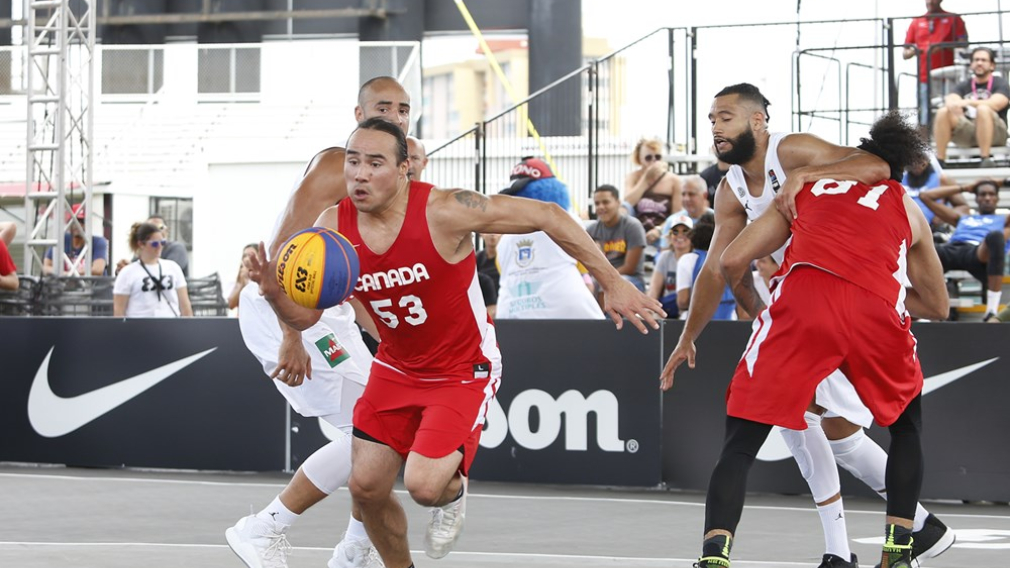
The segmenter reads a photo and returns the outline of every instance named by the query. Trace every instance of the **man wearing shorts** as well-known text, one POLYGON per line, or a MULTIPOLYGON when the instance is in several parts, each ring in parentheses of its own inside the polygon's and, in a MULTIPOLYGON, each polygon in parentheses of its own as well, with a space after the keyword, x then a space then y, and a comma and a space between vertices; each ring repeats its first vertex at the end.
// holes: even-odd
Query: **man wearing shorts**
POLYGON ((926 218, 898 182, 903 168, 927 147, 915 129, 894 112, 876 122, 861 147, 885 158, 893 165, 891 179, 871 184, 826 178, 806 184, 795 198, 797 218, 790 220, 771 209, 742 231, 721 256, 721 270, 740 301, 753 304, 754 290, 749 268, 752 258, 768 255, 791 239, 773 283, 772 302, 755 320, 753 333, 735 373, 727 397, 727 425, 723 452, 711 478, 706 505, 705 538, 699 568, 728 567, 733 536, 742 513, 747 474, 756 454, 773 425, 794 429, 805 428, 804 412, 824 376, 836 368, 842 370, 880 425, 889 427, 892 438, 886 469, 887 513, 882 568, 912 568, 913 519, 924 472, 920 437, 922 376, 911 331, 912 317, 942 318, 949 309, 943 274, 926 218))
MULTIPOLYGON (((678 343, 661 374, 661 388, 671 387, 677 367, 685 361, 694 368, 695 341, 715 312, 725 283, 719 268, 719 257, 750 221, 758 218, 771 204, 777 193, 793 195, 806 182, 823 178, 848 179, 869 183, 890 177, 891 169, 883 159, 860 149, 834 145, 810 134, 770 133, 767 128, 767 100, 754 85, 744 83, 724 88, 715 98, 709 115, 718 158, 732 165, 717 190, 715 208, 718 221, 706 262, 699 275, 692 298, 692 307, 678 343)), ((788 429, 780 431, 810 488, 817 507, 825 538, 825 553, 820 568, 854 568, 856 562, 849 547, 836 462, 883 497, 887 454, 862 431, 871 424, 872 417, 842 373, 830 372, 818 386, 815 399, 804 416, 806 429, 788 429)), ((954 542, 954 532, 919 505, 915 517, 917 540, 915 557, 926 558, 940 554, 954 542)), ((763 306, 759 303, 741 306, 754 318, 763 306)), ((780 251, 772 256, 781 263, 780 251)))
MULTIPOLYGON (((254 282, 242 290, 239 324, 244 341, 295 411, 307 417, 319 417, 323 430, 332 441, 307 458, 284 490, 265 508, 256 514, 245 517, 226 531, 227 542, 249 568, 286 567, 287 545, 286 531, 304 511, 346 483, 350 475, 352 414, 355 403, 363 391, 372 358, 355 323, 354 311, 349 303, 328 309, 313 326, 300 332, 281 322, 254 282)), ((347 196, 343 172, 345 150, 336 147, 322 151, 312 159, 292 193, 269 242, 272 257, 293 233, 311 226, 321 212, 347 196)), ((355 115, 358 120, 379 116, 406 132, 409 125, 410 99, 400 84, 390 77, 378 77, 367 82, 360 88, 355 115)), ((352 514, 344 538, 335 549, 328 568, 374 567, 382 566, 362 524, 352 514)), ((370 319, 364 317, 363 324, 374 332, 370 319)))
MULTIPOLYGON (((387 568, 413 567, 406 536, 406 515, 391 490, 404 463, 404 485, 415 502, 435 508, 424 542, 426 555, 439 559, 451 551, 464 524, 467 473, 474 457, 488 406, 498 387, 502 367, 494 329, 487 315, 477 281, 473 232, 526 233, 543 230, 595 276, 605 289, 608 313, 620 328, 623 314, 643 333, 658 328, 657 318, 664 315, 658 302, 642 294, 620 277, 579 224, 557 205, 505 196, 488 197, 468 190, 442 190, 408 179, 407 143, 402 131, 381 120, 364 121, 349 139, 344 171, 350 199, 324 212, 316 224, 340 230, 357 248, 362 273, 354 292, 375 322, 382 339, 365 392, 355 407, 351 492, 368 532, 387 568)), ((272 278, 274 262, 267 264, 263 251, 249 262, 251 279, 260 282, 265 295, 287 323, 301 330, 315 324, 320 312, 298 306, 282 294, 272 278)))

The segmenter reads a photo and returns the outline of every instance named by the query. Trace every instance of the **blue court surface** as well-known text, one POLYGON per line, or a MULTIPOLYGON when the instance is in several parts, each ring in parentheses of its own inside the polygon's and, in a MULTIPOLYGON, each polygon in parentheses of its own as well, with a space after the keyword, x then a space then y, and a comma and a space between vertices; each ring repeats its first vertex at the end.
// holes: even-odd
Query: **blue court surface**
MULTIPOLYGON (((288 477, 280 474, 201 473, 7 466, 0 468, 0 492, 3 496, 4 528, 0 537, 0 566, 23 568, 243 567, 225 543, 223 532, 239 518, 266 505, 283 487, 288 477)), ((411 543, 416 566, 453 568, 556 567, 690 567, 699 551, 704 511, 704 494, 690 493, 487 483, 471 482, 466 528, 455 552, 436 562, 419 551, 428 513, 400 493, 409 517, 411 543)), ((818 567, 823 546, 818 517, 808 496, 750 495, 734 550, 733 568, 784 567, 818 567)), ((957 544, 942 556, 923 564, 932 568, 1010 567, 1010 508, 999 504, 926 503, 926 507, 958 531, 957 544)), ((351 500, 345 488, 305 513, 287 534, 294 550, 288 562, 291 568, 324 567, 345 527, 351 500)), ((883 500, 846 499, 850 544, 865 568, 878 562, 883 520, 883 500)))

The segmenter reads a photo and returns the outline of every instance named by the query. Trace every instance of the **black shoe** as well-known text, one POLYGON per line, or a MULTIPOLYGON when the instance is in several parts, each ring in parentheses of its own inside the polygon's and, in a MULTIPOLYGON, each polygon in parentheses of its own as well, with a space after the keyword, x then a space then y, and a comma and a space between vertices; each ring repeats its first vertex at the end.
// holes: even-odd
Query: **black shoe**
POLYGON ((692 565, 695 568, 730 568, 730 560, 720 556, 711 556, 709 557, 705 557, 699 558, 698 562, 692 565))
POLYGON ((847 561, 836 555, 832 554, 825 554, 821 563, 817 568, 858 568, 858 562, 855 554, 851 554, 851 562, 847 561))
POLYGON ((952 546, 956 539, 955 531, 948 527, 933 515, 929 514, 921 530, 913 533, 912 552, 912 559, 920 560, 932 558, 939 556, 952 546))

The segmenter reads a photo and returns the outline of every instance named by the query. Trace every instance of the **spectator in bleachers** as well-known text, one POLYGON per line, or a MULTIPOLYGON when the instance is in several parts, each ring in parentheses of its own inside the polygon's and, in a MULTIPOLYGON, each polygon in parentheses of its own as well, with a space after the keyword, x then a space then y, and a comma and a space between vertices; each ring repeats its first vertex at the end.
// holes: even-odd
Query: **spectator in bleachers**
MULTIPOLYGON (((501 286, 499 292, 497 318, 502 319, 604 319, 604 315, 592 292, 587 287, 574 259, 570 256, 543 231, 501 236, 497 249, 498 265, 501 271, 501 286)), ((568 187, 552 175, 533 178, 525 174, 521 164, 513 170, 512 183, 501 194, 554 203, 571 215, 571 202, 568 187)))
POLYGON ((503 235, 490 233, 481 233, 480 237, 483 243, 483 248, 475 254, 478 273, 487 275, 493 283, 496 296, 499 285, 500 275, 497 263, 497 259, 498 243, 503 235))
POLYGON ((931 69, 954 65, 954 49, 950 47, 929 50, 931 45, 942 43, 967 42, 968 36, 965 24, 960 15, 945 11, 941 8, 942 0, 926 0, 927 13, 912 20, 907 31, 905 41, 906 46, 903 51, 903 58, 909 60, 918 54, 919 114, 919 123, 924 127, 928 125, 928 87, 931 69))
POLYGON ((953 141, 957 146, 967 148, 978 147, 981 159, 981 167, 995 167, 991 155, 991 147, 1007 144, 1007 109, 1010 104, 1010 86, 1005 78, 995 75, 995 51, 982 47, 972 50, 970 68, 972 77, 956 85, 953 92, 945 97, 944 106, 938 110, 934 126, 934 136, 937 148, 937 156, 942 163, 946 159, 948 143, 953 141))
POLYGON ((244 259, 247 255, 251 254, 255 255, 258 249, 258 246, 255 242, 247 245, 243 248, 240 265, 236 279, 228 295, 228 309, 238 309, 239 305, 240 297, 241 292, 249 282, 249 278, 248 269, 245 265, 244 259))
MULTIPOLYGON (((698 275, 706 259, 715 228, 715 219, 714 214, 706 213, 695 223, 691 233, 692 252, 685 255, 678 260, 676 289, 678 306, 681 312, 681 319, 685 319, 690 306, 692 291, 698 275)), ((724 290, 720 303, 712 319, 719 320, 733 320, 736 309, 736 303, 731 290, 727 284, 724 290)))
MULTIPOLYGON (((707 185, 708 197, 709 203, 715 203, 715 193, 718 186, 729 169, 731 165, 717 158, 715 163, 702 170, 699 174, 705 181, 707 185)), ((714 146, 711 151, 715 154, 714 146)))
MULTIPOLYGON (((923 191, 944 186, 957 185, 954 181, 944 173, 938 161, 931 153, 928 160, 909 166, 903 174, 902 183, 908 194, 923 212, 934 231, 944 224, 920 199, 919 194, 923 191)), ((962 195, 958 193, 949 197, 945 202, 961 214, 970 214, 970 208, 962 195)))
POLYGON ((134 223, 130 230, 129 245, 138 258, 122 269, 116 278, 114 288, 114 315, 118 317, 192 317, 193 313, 189 298, 186 279, 177 263, 160 257, 165 242, 164 235, 156 224, 146 223, 134 223))
MULTIPOLYGON (((75 273, 82 276, 100 276, 105 275, 108 264, 108 239, 93 233, 91 245, 92 263, 89 271, 83 264, 85 259, 84 251, 85 243, 83 227, 85 219, 85 210, 80 203, 72 207, 71 213, 78 222, 72 224, 64 235, 63 249, 68 260, 64 260, 64 273, 75 273)), ((55 272, 53 259, 55 252, 55 247, 51 247, 47 250, 43 263, 43 274, 50 275, 55 272)), ((67 221, 71 220, 69 215, 67 221)))
POLYGON ((407 176, 409 180, 422 181, 422 174, 428 163, 428 159, 424 145, 419 139, 413 136, 407 136, 407 145, 409 162, 407 176))
POLYGON ((646 243, 645 231, 639 219, 621 213, 619 191, 613 185, 605 184, 598 187, 594 194, 594 204, 598 219, 590 224, 587 228, 588 233, 597 243, 613 267, 627 280, 643 292, 645 291, 644 272, 644 251, 646 243))
POLYGON ((948 242, 937 245, 936 249, 944 270, 964 270, 986 285, 987 292, 985 321, 994 317, 999 309, 1004 271, 1006 242, 1010 232, 1010 217, 996 213, 999 197, 999 184, 993 180, 981 180, 970 186, 950 186, 922 192, 919 196, 925 205, 943 221, 956 227, 948 242), (975 194, 978 210, 977 214, 964 214, 943 203, 942 200, 964 191, 970 191, 975 194))
POLYGON ((678 319, 680 311, 677 300, 676 280, 678 260, 692 250, 690 234, 695 222, 686 214, 675 214, 668 219, 671 225, 670 229, 662 239, 669 244, 656 258, 654 271, 649 286, 648 295, 660 301, 667 314, 667 319, 678 319))
MULTIPOLYGON (((663 158, 663 143, 657 139, 643 139, 636 144, 632 157, 632 162, 639 167, 626 176, 624 188, 624 202, 634 209, 628 212, 639 220, 647 232, 658 227, 673 213, 681 209, 681 186, 679 177, 670 171, 667 163, 663 158)), ((657 231, 650 243, 655 241, 659 235, 657 231)))
POLYGON ((9 247, 16 233, 16 224, 9 222, 0 223, 0 290, 17 290, 20 284, 16 266, 9 252, 9 247))
POLYGON ((655 233, 659 238, 660 248, 666 248, 669 244, 665 238, 673 224, 673 219, 680 215, 687 215, 695 224, 706 213, 714 214, 714 210, 711 208, 705 181, 700 175, 690 175, 683 178, 682 185, 682 199, 683 209, 677 212, 665 221, 661 229, 655 233))

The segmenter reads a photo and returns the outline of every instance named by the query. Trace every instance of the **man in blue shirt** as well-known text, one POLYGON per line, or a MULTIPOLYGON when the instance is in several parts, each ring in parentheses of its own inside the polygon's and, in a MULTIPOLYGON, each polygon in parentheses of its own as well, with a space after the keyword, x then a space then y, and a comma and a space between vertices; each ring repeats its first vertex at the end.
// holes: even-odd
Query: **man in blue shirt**
MULTIPOLYGON (((942 221, 929 209, 925 205, 919 197, 920 192, 944 186, 956 185, 954 181, 944 173, 938 161, 934 155, 930 155, 929 160, 909 166, 905 171, 902 179, 902 183, 908 194, 923 212, 934 231, 942 225, 942 221)), ((970 213, 970 208, 962 195, 958 193, 951 196, 946 202, 963 215, 970 213)))
POLYGON ((1010 232, 1010 219, 1005 215, 995 213, 999 198, 999 183, 989 179, 976 182, 973 186, 949 186, 921 192, 918 197, 939 219, 956 227, 949 241, 936 247, 944 270, 966 270, 980 281, 987 284, 986 320, 995 316, 999 309, 1005 260, 1007 236, 1010 232), (974 214, 963 214, 942 201, 967 190, 975 194, 978 212, 974 214))
MULTIPOLYGON (((64 235, 63 250, 67 258, 64 262, 64 274, 71 274, 75 272, 81 276, 100 276, 105 275, 108 262, 108 256, 109 244, 107 239, 98 235, 93 235, 91 245, 92 262, 89 270, 85 269, 83 263, 85 258, 84 253, 85 240, 82 228, 84 221, 84 209, 78 204, 73 206, 72 211, 81 225, 72 224, 70 228, 64 235)), ((45 254, 43 269, 43 274, 50 275, 56 272, 54 262, 55 247, 50 247, 45 254)))

